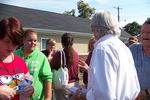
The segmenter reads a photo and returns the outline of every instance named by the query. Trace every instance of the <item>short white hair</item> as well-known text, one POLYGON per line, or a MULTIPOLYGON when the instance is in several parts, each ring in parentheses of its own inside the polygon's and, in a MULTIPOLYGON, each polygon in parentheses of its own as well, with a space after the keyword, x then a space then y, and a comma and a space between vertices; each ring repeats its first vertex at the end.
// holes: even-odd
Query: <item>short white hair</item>
POLYGON ((102 12, 100 12, 95 14, 92 19, 91 22, 91 28, 94 28, 96 32, 97 35, 111 34, 115 35, 120 36, 121 32, 121 30, 119 28, 119 23, 118 22, 110 12, 106 11, 102 12))

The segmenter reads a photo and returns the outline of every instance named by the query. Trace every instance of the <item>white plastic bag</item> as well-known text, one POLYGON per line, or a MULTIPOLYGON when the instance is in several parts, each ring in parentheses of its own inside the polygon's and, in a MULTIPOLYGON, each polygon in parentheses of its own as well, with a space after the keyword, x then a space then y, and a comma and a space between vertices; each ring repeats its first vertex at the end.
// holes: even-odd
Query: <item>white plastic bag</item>
POLYGON ((57 70, 53 70, 53 88, 56 89, 63 89, 67 87, 69 78, 68 74, 68 70, 66 66, 66 59, 65 54, 63 50, 60 51, 61 57, 61 64, 59 69, 57 70), (64 56, 64 62, 63 64, 63 59, 62 59, 64 56), (64 63, 64 68, 62 67, 63 65, 64 63))

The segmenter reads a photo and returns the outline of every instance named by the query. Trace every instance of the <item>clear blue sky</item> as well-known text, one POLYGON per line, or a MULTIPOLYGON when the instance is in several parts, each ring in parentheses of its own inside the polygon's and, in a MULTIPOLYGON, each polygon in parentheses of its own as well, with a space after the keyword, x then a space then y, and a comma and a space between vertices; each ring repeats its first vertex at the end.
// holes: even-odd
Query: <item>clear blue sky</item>
MULTIPOLYGON (((113 14, 117 19, 118 13, 116 7, 118 7, 118 5, 121 9, 120 10, 120 25, 123 26, 134 21, 136 21, 140 24, 141 24, 148 18, 150 18, 150 0, 83 0, 84 2, 89 4, 89 6, 96 9, 96 12, 102 11, 106 10, 112 12, 113 14)), ((22 7, 37 9, 42 10, 59 13, 63 13, 65 11, 69 11, 72 9, 76 9, 77 12, 77 2, 80 0, 0 0, 0 3, 2 3, 19 6, 22 7)), ((76 15, 78 14, 76 11, 76 15)))

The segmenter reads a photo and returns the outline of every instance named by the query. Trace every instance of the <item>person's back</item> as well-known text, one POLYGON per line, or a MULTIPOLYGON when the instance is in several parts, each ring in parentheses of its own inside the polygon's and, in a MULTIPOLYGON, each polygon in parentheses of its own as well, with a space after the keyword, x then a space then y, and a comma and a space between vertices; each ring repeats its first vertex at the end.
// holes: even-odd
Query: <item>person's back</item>
MULTIPOLYGON (((73 38, 71 34, 67 33, 66 33, 64 34, 63 34, 61 39, 62 43, 63 50, 65 53, 66 59, 67 69, 68 67, 69 80, 67 88, 63 90, 55 89, 56 100, 67 100, 69 99, 68 94, 69 94, 67 89, 72 87, 73 86, 78 87, 79 85, 78 70, 78 66, 79 58, 78 53, 74 50, 72 46, 73 44, 73 38)), ((60 66, 60 53, 58 50, 54 55, 52 59, 51 60, 50 64, 52 69, 54 69, 58 70, 60 66)))
POLYGON ((91 24, 92 31, 97 41, 96 41, 92 55, 91 61, 90 63, 89 70, 88 75, 89 73, 88 80, 88 91, 86 96, 87 100, 133 100, 137 97, 140 90, 139 84, 136 71, 134 64, 132 55, 129 49, 118 37, 119 35, 120 37, 120 32, 119 27, 117 22, 114 18, 110 13, 111 12, 100 12, 102 13, 97 13, 93 16, 91 24))
MULTIPOLYGON (((134 89, 140 85, 138 84, 131 84, 135 82, 135 79, 137 82, 136 75, 136 70, 134 66, 134 64, 130 50, 126 47, 124 43, 119 40, 118 37, 116 37, 112 35, 105 35, 107 36, 103 36, 100 40, 96 42, 96 47, 93 52, 92 58, 90 66, 95 66, 96 70, 95 71, 96 75, 93 75, 96 77, 92 77, 90 81, 89 80, 89 84, 91 84, 90 82, 92 82, 96 79, 98 78, 99 80, 99 82, 95 82, 95 84, 91 83, 94 85, 89 85, 90 87, 87 88, 91 89, 89 88, 101 89, 99 90, 97 91, 94 96, 97 97, 102 97, 98 99, 110 100, 112 99, 123 100, 124 98, 128 99, 126 100, 133 99, 137 96, 138 92, 138 91, 134 89), (103 91, 108 90, 104 93, 100 92, 100 90, 103 91), (129 98, 132 94, 133 98, 129 98), (98 77, 98 72, 99 74, 100 77, 98 77), (101 66, 105 66, 106 67, 101 67, 101 66), (99 91, 99 93, 97 92, 99 91), (101 85, 103 86, 100 86, 101 85), (108 91, 110 92, 107 92, 108 91), (131 91, 133 92, 130 92, 131 91), (127 94, 128 93, 130 94, 127 94)), ((89 74, 90 76, 90 71, 89 74)))
MULTIPOLYGON (((69 83, 71 83, 79 80, 78 75, 78 65, 79 57, 77 52, 75 51, 73 51, 73 63, 71 65, 67 65, 68 70, 69 74, 69 83)), ((58 50, 57 49, 56 53, 55 53, 53 58, 52 59, 51 63, 50 64, 52 68, 53 69, 54 69, 58 70, 60 66, 60 51, 58 50)), ((66 57, 66 61, 69 61, 67 59, 68 55, 66 50, 64 50, 66 57)))

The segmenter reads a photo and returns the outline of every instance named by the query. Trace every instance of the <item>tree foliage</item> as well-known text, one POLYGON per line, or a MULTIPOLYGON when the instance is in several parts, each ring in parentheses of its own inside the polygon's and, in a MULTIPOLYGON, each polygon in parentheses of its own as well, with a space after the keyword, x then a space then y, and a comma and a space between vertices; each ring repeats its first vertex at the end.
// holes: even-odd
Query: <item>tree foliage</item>
POLYGON ((96 13, 95 12, 95 8, 91 8, 88 3, 84 3, 84 2, 85 1, 81 0, 77 2, 77 8, 79 13, 78 17, 86 18, 90 18, 92 14, 96 13))
POLYGON ((124 30, 130 34, 130 35, 134 36, 138 36, 140 33, 140 28, 141 26, 135 21, 131 23, 128 23, 128 24, 124 26, 124 30))
MULTIPOLYGON (((90 18, 92 15, 93 14, 95 13, 95 8, 91 8, 88 3, 86 3, 82 0, 81 0, 77 2, 77 6, 78 12, 79 13, 78 17, 86 18, 90 18)), ((72 11, 64 11, 63 15, 64 14, 73 16, 77 16, 75 14, 75 9, 70 10, 72 11)))
POLYGON ((70 10, 72 11, 66 11, 62 14, 68 15, 75 16, 75 9, 70 10))

